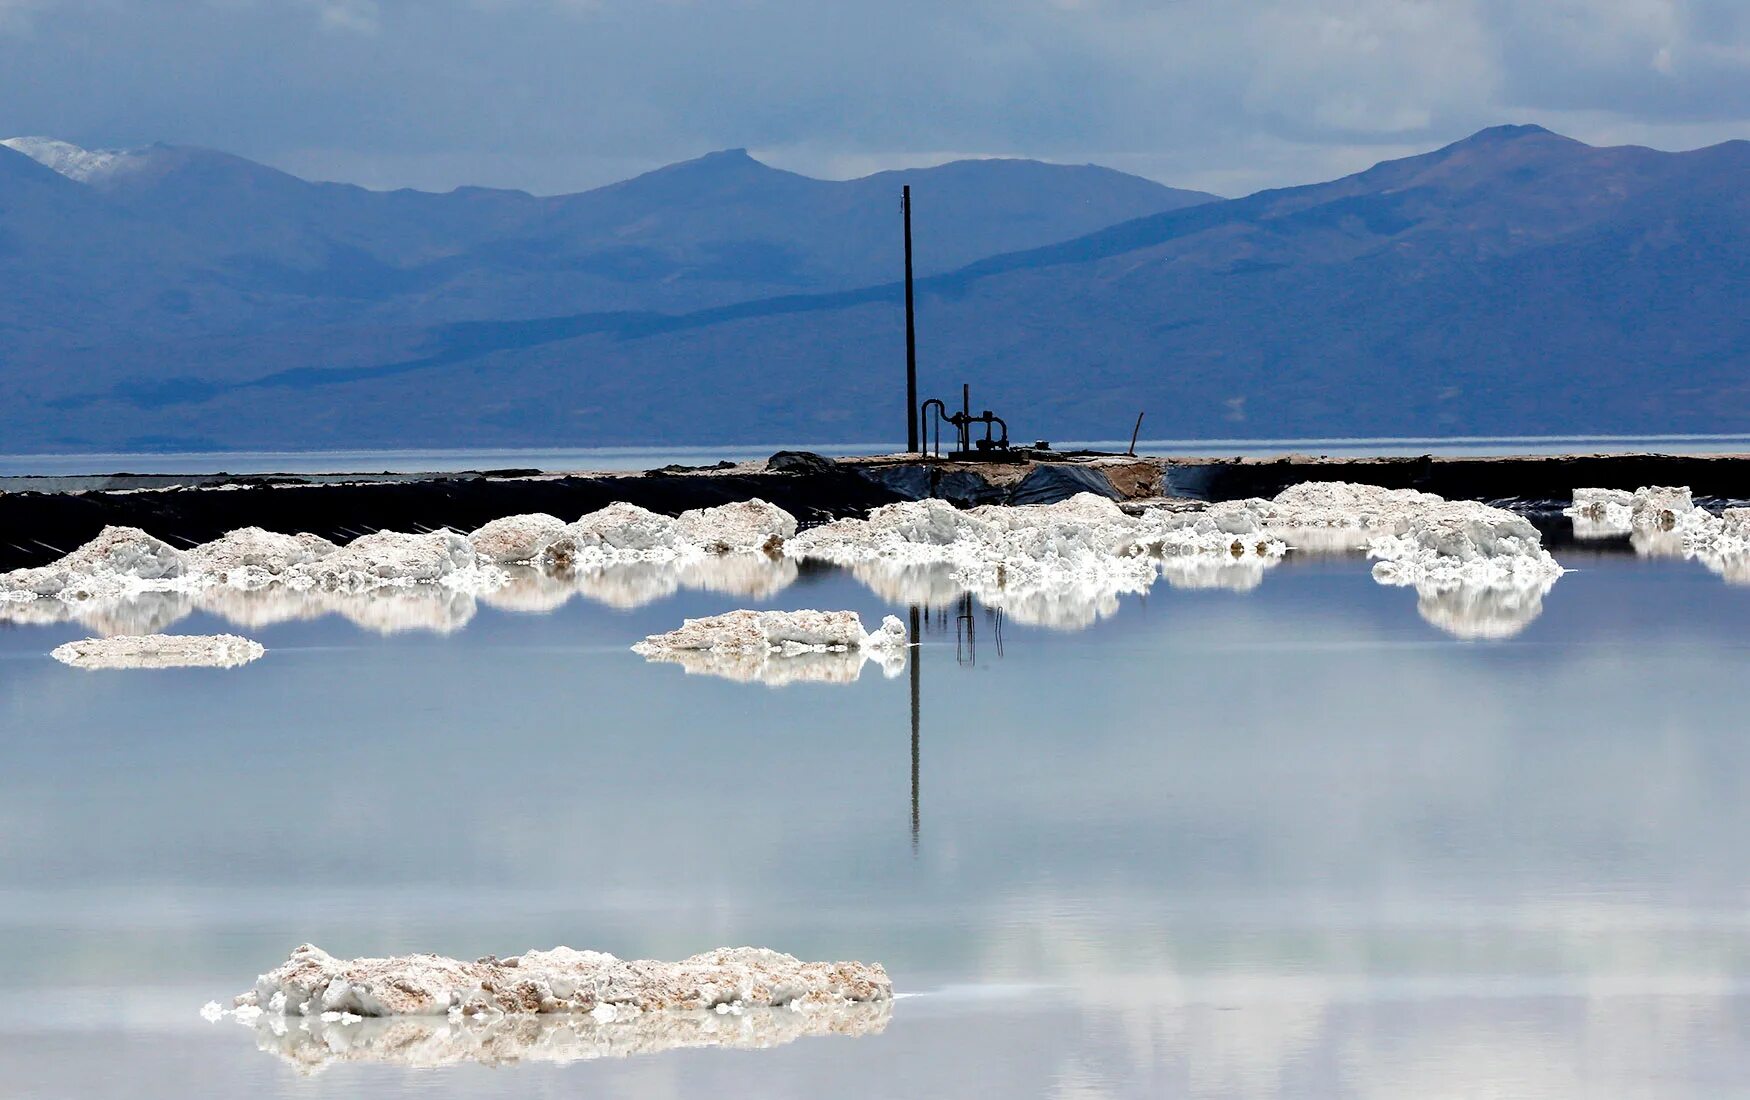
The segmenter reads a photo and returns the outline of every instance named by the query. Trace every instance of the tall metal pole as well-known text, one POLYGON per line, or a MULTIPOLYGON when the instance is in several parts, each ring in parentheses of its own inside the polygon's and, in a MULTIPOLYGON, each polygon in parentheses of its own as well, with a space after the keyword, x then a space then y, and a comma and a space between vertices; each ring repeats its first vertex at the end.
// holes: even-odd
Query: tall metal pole
POLYGON ((916 353, 915 318, 914 304, 910 186, 905 184, 902 191, 902 203, 904 227, 905 300, 906 318, 906 398, 907 452, 920 453, 916 353))

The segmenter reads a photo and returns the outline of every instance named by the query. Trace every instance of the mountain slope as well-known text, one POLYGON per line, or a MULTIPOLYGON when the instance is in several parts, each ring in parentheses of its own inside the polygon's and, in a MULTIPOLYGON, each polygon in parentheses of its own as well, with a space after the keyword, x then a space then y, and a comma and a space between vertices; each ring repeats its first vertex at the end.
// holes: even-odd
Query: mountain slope
MULTIPOLYGON (((437 194, 314 183, 217 151, 158 145, 127 153, 93 153, 43 139, 21 139, 13 144, 74 176, 105 223, 101 233, 68 229, 88 241, 114 235, 117 218, 130 223, 126 233, 154 240, 152 268, 111 289, 94 268, 92 294, 43 324, 83 330, 87 339, 172 339, 321 325, 410 325, 566 311, 613 309, 690 309, 779 293, 831 290, 891 277, 896 268, 898 179, 819 181, 770 168, 738 151, 715 154, 595 191, 549 198, 470 187, 437 194), (177 304, 158 313, 130 306, 142 294, 177 304)), ((1073 237, 1116 221, 1213 198, 1100 169, 993 161, 951 165, 910 174, 939 204, 919 216, 943 227, 937 249, 920 257, 924 270, 945 270, 986 255, 1073 237)), ((5 272, 21 282, 66 259, 54 247, 10 254, 5 272)), ((8 194, 0 178, 0 203, 28 207, 29 193, 8 194)), ((10 318, 28 339, 29 317, 10 318)))
MULTIPOLYGON (((1505 127, 1339 180, 1145 216, 1065 242, 987 258, 920 282, 920 347, 926 396, 971 381, 978 405, 996 408, 1024 437, 1115 438, 1146 408, 1150 434, 1187 437, 1592 432, 1742 431, 1750 421, 1750 319, 1742 309, 1750 279, 1750 145, 1740 141, 1677 155, 1636 148, 1592 148, 1534 127, 1505 127)), ((61 444, 146 437, 236 445, 495 444, 894 438, 903 425, 893 410, 903 352, 898 286, 881 284, 673 311, 623 308, 438 326, 303 331, 295 341, 239 341, 202 348, 203 369, 177 369, 172 346, 139 349, 150 369, 110 383, 38 394, 79 419, 61 444)))

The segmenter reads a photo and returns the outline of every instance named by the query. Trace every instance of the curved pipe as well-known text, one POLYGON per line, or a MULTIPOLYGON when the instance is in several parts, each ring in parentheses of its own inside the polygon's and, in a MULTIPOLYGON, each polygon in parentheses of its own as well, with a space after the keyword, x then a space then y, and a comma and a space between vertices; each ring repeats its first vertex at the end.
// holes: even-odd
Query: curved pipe
POLYGON ((925 438, 928 438, 929 414, 933 406, 936 412, 934 453, 940 458, 940 427, 942 420, 946 418, 946 406, 941 400, 932 398, 924 402, 920 408, 919 417, 925 438))

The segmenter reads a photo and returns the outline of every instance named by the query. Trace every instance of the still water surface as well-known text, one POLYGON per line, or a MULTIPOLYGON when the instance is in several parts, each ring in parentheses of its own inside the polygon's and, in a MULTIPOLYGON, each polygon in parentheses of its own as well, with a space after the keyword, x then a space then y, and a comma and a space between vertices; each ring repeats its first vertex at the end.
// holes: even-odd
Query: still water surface
MULTIPOLYGON (((695 586, 523 612, 481 605, 448 633, 333 615, 248 629, 270 652, 244 669, 89 673, 61 667, 44 654, 91 631, 77 624, 0 627, 0 1097, 667 1096, 1724 1097, 1750 1095, 1750 736, 1750 593, 1689 562, 1575 551, 1534 621, 1505 641, 1457 641, 1417 615, 1415 592, 1376 586, 1359 559, 1289 559, 1248 592, 1155 587, 1055 629, 951 602, 932 609, 912 666, 891 680, 871 663, 854 683, 763 687, 642 662, 626 646, 687 617, 745 606, 854 608, 868 621, 907 610, 837 569, 804 570, 759 599, 695 586), (765 1050, 688 1050, 575 1063, 411 1068, 376 1055, 288 1064, 246 1027, 197 1017, 307 940, 343 956, 430 950, 469 958, 561 943, 656 959, 749 942, 809 957, 882 961, 906 997, 862 1037, 809 1037, 765 1050)), ((189 633, 238 629, 199 609, 172 628, 189 633)))

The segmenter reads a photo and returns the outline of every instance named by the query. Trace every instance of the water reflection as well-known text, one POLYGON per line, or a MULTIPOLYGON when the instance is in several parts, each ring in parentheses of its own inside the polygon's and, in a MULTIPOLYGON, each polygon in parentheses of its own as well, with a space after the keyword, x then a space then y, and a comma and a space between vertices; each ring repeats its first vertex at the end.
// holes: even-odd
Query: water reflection
POLYGON ((785 653, 776 651, 672 649, 651 653, 645 657, 646 661, 679 665, 688 675, 702 675, 744 683, 759 683, 773 688, 802 683, 849 684, 859 680, 865 663, 874 662, 888 679, 898 676, 907 661, 904 652, 855 649, 785 653))
POLYGON ((258 1046, 309 1076, 341 1063, 381 1063, 422 1070, 471 1062, 496 1067, 535 1062, 562 1064, 607 1058, 622 1058, 688 1048, 767 1049, 807 1037, 879 1035, 891 1021, 891 1002, 821 1005, 805 1009, 745 1009, 731 1014, 708 1011, 656 1011, 629 1018, 604 1019, 591 1014, 504 1016, 482 1020, 411 1017, 365 1019, 345 1022, 263 1015, 251 1025, 258 1046))
POLYGON ((1554 584, 1554 579, 1547 578, 1524 585, 1457 585, 1447 587, 1416 585, 1418 614, 1430 624, 1455 637, 1463 639, 1504 639, 1516 636, 1543 612, 1543 598, 1554 584))

